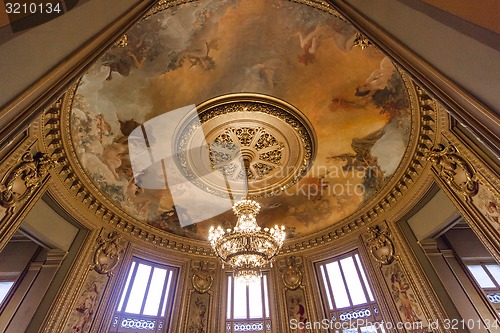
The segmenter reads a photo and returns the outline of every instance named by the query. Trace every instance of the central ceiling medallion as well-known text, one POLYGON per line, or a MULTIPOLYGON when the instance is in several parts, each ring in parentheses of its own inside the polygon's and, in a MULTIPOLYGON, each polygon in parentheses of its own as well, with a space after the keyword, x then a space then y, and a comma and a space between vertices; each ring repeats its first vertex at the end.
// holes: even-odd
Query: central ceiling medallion
POLYGON ((316 152, 316 139, 314 131, 309 121, 298 109, 283 101, 269 96, 257 94, 230 94, 212 99, 197 106, 197 112, 186 117, 179 126, 175 138, 176 164, 187 179, 200 188, 215 195, 227 197, 229 188, 233 198, 251 197, 252 198, 265 197, 278 194, 301 179, 311 167, 316 152), (198 147, 207 147, 208 151, 198 147))

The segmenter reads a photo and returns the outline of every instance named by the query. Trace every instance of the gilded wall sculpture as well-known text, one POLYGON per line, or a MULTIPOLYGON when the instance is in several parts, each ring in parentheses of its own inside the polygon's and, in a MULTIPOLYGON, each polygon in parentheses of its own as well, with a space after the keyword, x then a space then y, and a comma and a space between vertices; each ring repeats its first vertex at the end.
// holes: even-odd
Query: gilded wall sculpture
POLYGON ((456 148, 450 144, 446 146, 441 144, 434 147, 428 155, 428 159, 432 162, 439 177, 452 187, 456 191, 466 197, 472 197, 477 194, 479 185, 473 167, 461 156, 456 148))
POLYGON ((394 259, 394 245, 390 238, 390 233, 388 228, 382 231, 377 225, 373 227, 368 227, 367 230, 370 234, 370 238, 365 242, 368 248, 370 253, 376 262, 380 265, 387 265, 392 263, 394 259))
POLYGON ((105 274, 109 276, 113 276, 113 271, 118 265, 124 250, 123 246, 121 245, 122 239, 118 232, 115 231, 110 233, 106 237, 99 236, 97 240, 98 247, 94 253, 93 259, 93 263, 90 269, 93 269, 100 274, 105 274))
POLYGON ((36 189, 40 187, 44 178, 55 165, 55 162, 47 154, 41 153, 37 153, 34 155, 30 152, 26 152, 21 158, 17 166, 16 166, 6 175, 5 175, 0 184, 0 205, 6 208, 13 208, 28 198, 36 189))

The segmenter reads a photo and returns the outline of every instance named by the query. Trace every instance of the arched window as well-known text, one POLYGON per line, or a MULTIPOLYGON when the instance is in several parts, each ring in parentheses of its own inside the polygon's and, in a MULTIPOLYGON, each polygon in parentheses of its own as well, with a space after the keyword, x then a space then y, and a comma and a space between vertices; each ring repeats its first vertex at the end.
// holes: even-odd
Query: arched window
POLYGON ((164 328, 169 326, 173 298, 177 276, 178 269, 166 265, 150 262, 143 259, 134 258, 131 263, 125 284, 121 294, 119 303, 109 332, 115 332, 119 333, 143 331, 152 332, 169 332, 164 328))
POLYGON ((249 285, 234 278, 232 274, 226 274, 226 332, 242 332, 267 333, 272 332, 270 307, 269 302, 269 278, 265 271, 258 281, 249 285))
POLYGON ((334 332, 353 333, 379 333, 384 332, 382 326, 375 324, 382 320, 378 310, 377 304, 358 253, 354 251, 338 257, 321 262, 316 264, 316 271, 322 295, 325 312, 334 325, 331 327, 340 327, 334 332))

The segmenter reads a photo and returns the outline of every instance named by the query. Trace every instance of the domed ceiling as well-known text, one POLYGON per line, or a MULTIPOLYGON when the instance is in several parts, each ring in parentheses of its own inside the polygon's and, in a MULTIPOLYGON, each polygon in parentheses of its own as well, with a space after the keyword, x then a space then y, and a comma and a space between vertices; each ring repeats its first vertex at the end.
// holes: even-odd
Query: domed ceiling
POLYGON ((107 200, 109 206, 134 219, 171 233, 197 239, 205 239, 211 225, 233 226, 236 221, 229 205, 239 196, 249 194, 256 197, 263 208, 257 222, 264 228, 280 224, 286 225, 289 237, 303 236, 325 229, 351 216, 387 189, 387 184, 399 170, 411 137, 413 100, 409 83, 385 55, 371 45, 365 48, 355 46, 360 36, 352 26, 331 11, 298 2, 278 0, 207 0, 158 9, 137 24, 95 63, 66 98, 71 104, 70 133, 77 160, 87 177, 107 200), (216 171, 230 190, 224 192, 197 175, 216 171), (230 182, 247 178, 248 193, 230 182), (239 159, 229 153, 228 147, 242 150, 239 159), (203 146, 208 147, 206 156, 194 149, 203 146), (235 160, 247 165, 239 168, 235 160))

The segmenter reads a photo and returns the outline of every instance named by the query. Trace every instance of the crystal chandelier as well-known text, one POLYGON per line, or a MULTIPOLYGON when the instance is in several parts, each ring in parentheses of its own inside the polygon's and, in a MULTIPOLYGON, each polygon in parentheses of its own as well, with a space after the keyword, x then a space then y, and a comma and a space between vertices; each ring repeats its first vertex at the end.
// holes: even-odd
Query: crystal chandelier
POLYGON ((224 230, 220 227, 215 228, 211 226, 208 237, 216 256, 220 258, 223 264, 231 267, 234 271, 235 278, 242 280, 248 284, 260 278, 262 268, 268 267, 272 266, 272 260, 277 255, 283 244, 285 237, 284 226, 262 229, 258 225, 255 218, 260 210, 260 206, 255 200, 244 199, 236 202, 233 206, 233 210, 238 219, 235 228, 224 230))

